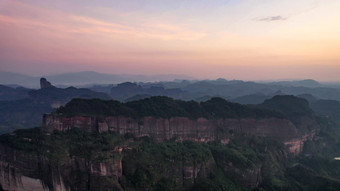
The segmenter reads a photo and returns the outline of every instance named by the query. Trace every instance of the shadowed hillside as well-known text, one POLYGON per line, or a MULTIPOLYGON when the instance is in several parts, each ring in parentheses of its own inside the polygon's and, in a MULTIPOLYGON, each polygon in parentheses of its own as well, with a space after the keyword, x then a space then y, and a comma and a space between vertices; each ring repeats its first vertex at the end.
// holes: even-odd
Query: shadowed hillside
POLYGON ((11 90, 7 91, 8 97, 14 90, 13 96, 11 96, 17 100, 0 101, 0 133, 10 132, 16 129, 27 128, 31 128, 41 124, 43 114, 50 112, 55 108, 59 107, 74 98, 90 98, 111 99, 107 94, 95 92, 91 90, 83 88, 78 89, 78 88, 71 87, 63 89, 52 86, 44 87, 38 90, 17 89, 6 88, 11 90), (16 93, 19 96, 15 97, 16 93), (22 97, 22 99, 18 99, 22 97))

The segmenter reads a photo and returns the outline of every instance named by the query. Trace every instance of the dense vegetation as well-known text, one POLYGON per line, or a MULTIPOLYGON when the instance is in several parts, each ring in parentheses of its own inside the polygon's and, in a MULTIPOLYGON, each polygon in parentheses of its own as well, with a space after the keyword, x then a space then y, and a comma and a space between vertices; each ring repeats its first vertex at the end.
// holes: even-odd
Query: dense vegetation
MULTIPOLYGON (((16 131, 12 134, 0 135, 0 143, 29 154, 47 157, 54 166, 62 167, 73 157, 83 158, 87 161, 111 163, 122 159, 122 169, 123 175, 119 180, 119 186, 111 179, 105 179, 98 177, 91 177, 91 183, 99 189, 111 190, 119 187, 125 190, 226 190, 283 190, 340 190, 340 162, 332 159, 340 154, 340 129, 333 123, 326 118, 317 118, 321 128, 316 139, 305 144, 304 152, 296 157, 289 157, 283 144, 274 140, 258 137, 239 135, 234 135, 227 146, 217 142, 207 143, 199 143, 188 141, 178 141, 174 139, 158 143, 147 137, 135 138, 130 135, 117 135, 113 133, 91 134, 75 128, 67 132, 55 132, 47 134, 38 128, 16 131), (186 170, 194 168, 201 169, 195 178, 186 170), (122 154, 117 151, 118 147, 124 148, 122 154)), ((70 184, 79 184, 73 181, 73 178, 69 176, 70 184)), ((90 176, 74 173, 75 177, 90 176)))
POLYGON ((74 99, 68 103, 63 107, 61 107, 55 111, 55 113, 62 114, 66 116, 82 115, 93 116, 117 116, 117 115, 133 117, 135 118, 147 116, 155 116, 164 118, 177 117, 186 117, 194 119, 201 117, 210 119, 215 118, 262 118, 271 117, 284 118, 280 113, 264 109, 251 108, 240 104, 230 102, 220 98, 213 98, 204 102, 187 101, 175 100, 169 97, 157 96, 156 97, 152 97, 141 100, 124 103, 112 100, 107 101, 96 99, 84 100, 86 99, 74 99))
POLYGON ((45 133, 39 128, 32 128, 34 129, 18 130, 11 134, 5 134, 0 136, 0 142, 5 145, 9 145, 15 149, 29 153, 33 153, 46 156, 56 164, 61 165, 67 160, 73 156, 85 158, 92 161, 108 161, 119 158, 118 153, 107 152, 114 150, 118 145, 119 147, 122 140, 114 134, 106 133, 92 135, 78 129, 73 129, 67 133, 63 133, 56 131, 50 135, 45 133))
MULTIPOLYGON (((113 164, 118 161, 122 161, 122 176, 117 183, 112 177, 96 176, 72 170, 71 176, 66 178, 69 184, 81 190, 184 190, 287 190, 340 190, 340 161, 335 161, 334 157, 340 157, 340 130, 336 123, 332 122, 326 117, 316 117, 306 100, 292 96, 276 96, 257 106, 250 107, 229 102, 221 98, 215 98, 202 102, 176 100, 166 97, 152 97, 141 100, 124 103, 112 100, 86 99, 74 99, 63 107, 58 108, 55 112, 66 116, 79 115, 101 116, 122 115, 137 118, 145 116, 155 116, 165 118, 180 116, 192 118, 204 117, 209 119, 218 118, 258 118, 271 117, 288 118, 297 125, 301 117, 309 117, 318 123, 315 138, 306 142, 302 153, 298 156, 292 157, 281 142, 260 137, 232 134, 229 144, 224 145, 219 142, 205 143, 199 143, 188 141, 169 140, 159 143, 147 137, 137 138, 130 135, 118 135, 111 132, 90 134, 75 128, 67 132, 59 132, 47 133, 38 128, 23 130, 18 130, 13 133, 0 136, 0 144, 27 154, 47 158, 51 167, 64 168, 75 158, 81 158, 88 164, 92 162, 113 164), (84 182, 88 182, 87 187, 82 187, 84 182), (194 168, 196 173, 191 173, 194 168), (119 152, 120 147, 123 151, 119 152)), ((33 106, 37 103, 31 103, 34 110, 41 112, 33 106)))
POLYGON ((285 175, 291 183, 294 186, 295 190, 340 190, 340 161, 334 159, 334 157, 340 156, 340 152, 339 148, 340 144, 340 127, 328 119, 320 117, 317 119, 321 127, 319 132, 317 138, 312 141, 308 141, 304 146, 303 153, 295 159, 290 161, 288 168, 286 170, 285 175))

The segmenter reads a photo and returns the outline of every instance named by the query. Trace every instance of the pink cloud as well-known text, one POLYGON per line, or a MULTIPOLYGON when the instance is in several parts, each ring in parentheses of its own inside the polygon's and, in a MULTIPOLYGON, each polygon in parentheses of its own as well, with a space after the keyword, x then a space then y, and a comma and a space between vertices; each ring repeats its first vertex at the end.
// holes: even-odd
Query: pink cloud
POLYGON ((169 24, 159 24, 133 25, 129 26, 101 20, 86 16, 70 14, 60 11, 40 7, 36 7, 23 3, 15 1, 11 1, 8 5, 9 12, 8 16, 0 13, 0 22, 3 23, 20 25, 22 28, 33 27, 43 30, 51 30, 56 32, 54 33, 73 33, 97 35, 104 35, 109 38, 148 38, 162 40, 196 40, 205 36, 204 34, 177 26, 169 24))

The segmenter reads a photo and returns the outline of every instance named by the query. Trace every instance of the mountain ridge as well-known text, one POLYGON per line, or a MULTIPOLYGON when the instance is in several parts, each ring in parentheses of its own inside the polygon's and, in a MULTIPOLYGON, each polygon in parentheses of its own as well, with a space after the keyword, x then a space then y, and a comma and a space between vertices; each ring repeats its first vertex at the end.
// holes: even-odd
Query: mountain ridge
POLYGON ((189 76, 177 74, 142 75, 136 74, 113 74, 103 73, 91 71, 85 71, 77 72, 65 73, 50 75, 42 75, 38 77, 21 74, 12 72, 0 71, 0 84, 16 84, 27 87, 32 88, 38 88, 36 81, 43 77, 48 79, 57 86, 82 86, 92 84, 112 84, 121 83, 127 81, 142 81, 146 82, 159 81, 169 81, 179 79, 186 79, 193 80, 194 78, 189 76))

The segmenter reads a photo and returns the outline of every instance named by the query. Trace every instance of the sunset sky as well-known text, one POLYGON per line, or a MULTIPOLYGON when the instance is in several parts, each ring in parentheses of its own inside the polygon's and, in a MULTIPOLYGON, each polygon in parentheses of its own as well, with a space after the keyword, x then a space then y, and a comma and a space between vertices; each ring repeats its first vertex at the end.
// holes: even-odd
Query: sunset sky
POLYGON ((81 71, 93 71, 116 74, 182 74, 200 78, 218 78, 250 80, 302 79, 311 78, 321 81, 340 81, 340 0, 186 0, 59 0, 0 0, 0 70, 33 75, 42 75, 81 71))

